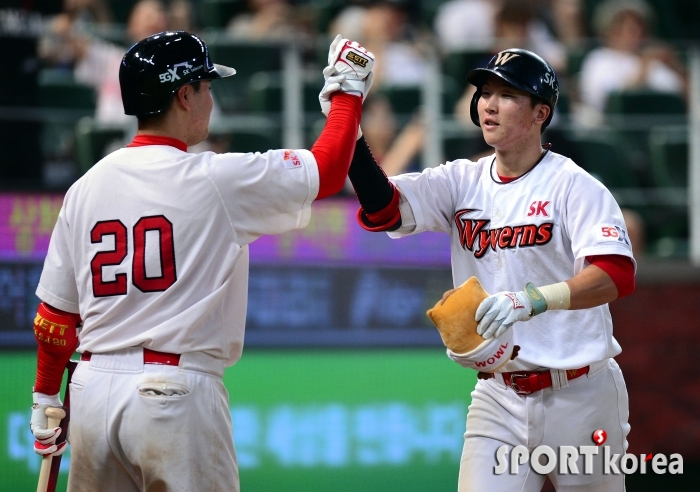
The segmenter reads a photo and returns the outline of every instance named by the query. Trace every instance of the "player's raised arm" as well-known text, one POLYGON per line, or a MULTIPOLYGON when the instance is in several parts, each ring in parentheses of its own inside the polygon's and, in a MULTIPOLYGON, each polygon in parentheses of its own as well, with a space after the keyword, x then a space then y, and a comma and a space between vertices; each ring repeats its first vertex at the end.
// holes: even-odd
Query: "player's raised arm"
POLYGON ((355 42, 345 39, 339 34, 332 43, 329 50, 328 65, 323 71, 326 82, 319 96, 323 112, 328 118, 324 128, 311 150, 317 163, 319 175, 319 191, 317 199, 321 199, 339 192, 343 187, 354 151, 356 137, 361 117, 362 103, 372 85, 373 73, 374 55, 355 42))

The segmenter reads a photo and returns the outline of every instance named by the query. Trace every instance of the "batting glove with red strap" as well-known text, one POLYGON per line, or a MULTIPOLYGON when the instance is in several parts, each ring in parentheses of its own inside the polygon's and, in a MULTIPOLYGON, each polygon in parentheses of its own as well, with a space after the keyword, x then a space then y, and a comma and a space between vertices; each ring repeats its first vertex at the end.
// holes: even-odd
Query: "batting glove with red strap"
POLYGON ((327 116, 330 109, 330 97, 333 92, 340 91, 355 94, 364 99, 372 86, 373 76, 374 55, 361 46, 357 42, 349 40, 338 34, 330 46, 328 58, 328 65, 323 71, 325 84, 319 96, 322 112, 327 116))
POLYGON ((31 431, 35 438, 34 451, 38 454, 44 456, 48 455, 59 456, 64 452, 68 443, 65 441, 56 446, 56 440, 62 432, 60 427, 48 429, 48 419, 45 413, 46 409, 50 407, 62 408, 62 403, 58 394, 52 395, 47 395, 43 393, 33 392, 33 403, 30 424, 31 431))

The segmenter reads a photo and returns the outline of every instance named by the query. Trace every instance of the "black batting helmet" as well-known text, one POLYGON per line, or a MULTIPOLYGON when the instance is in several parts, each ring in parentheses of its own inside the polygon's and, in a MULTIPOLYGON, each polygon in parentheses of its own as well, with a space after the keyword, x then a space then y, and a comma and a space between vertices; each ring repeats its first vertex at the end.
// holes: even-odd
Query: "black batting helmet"
POLYGON ((119 74, 121 92, 125 115, 150 115, 160 113, 167 109, 174 94, 183 85, 200 80, 209 80, 231 76, 237 72, 232 68, 212 63, 205 43, 196 35, 183 31, 175 31, 154 34, 133 45, 127 52, 121 62, 119 74))
POLYGON ((551 111, 549 116, 542 126, 542 132, 548 126, 552 118, 559 94, 559 87, 556 75, 552 67, 543 58, 532 52, 524 49, 512 48, 500 52, 491 59, 486 68, 473 69, 468 73, 467 80, 477 88, 471 102, 470 111, 471 118, 475 125, 480 126, 477 108, 477 104, 482 92, 481 88, 486 78, 490 74, 497 76, 516 88, 526 92, 542 100, 550 107, 551 111))

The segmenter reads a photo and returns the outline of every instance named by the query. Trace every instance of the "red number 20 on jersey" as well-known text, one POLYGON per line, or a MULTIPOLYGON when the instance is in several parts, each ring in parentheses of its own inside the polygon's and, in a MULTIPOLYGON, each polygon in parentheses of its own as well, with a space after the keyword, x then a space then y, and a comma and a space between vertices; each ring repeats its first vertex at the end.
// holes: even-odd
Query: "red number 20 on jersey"
MULTIPOLYGON (((177 281, 172 223, 164 215, 141 217, 133 227, 133 238, 134 252, 132 264, 132 284, 143 292, 163 292, 177 281), (159 238, 159 249, 160 275, 148 277, 146 271, 146 235, 147 231, 157 231, 159 238)), ((91 261, 91 266, 93 293, 95 297, 102 297, 122 295, 127 295, 127 273, 116 273, 114 281, 104 281, 103 276, 103 267, 120 265, 126 257, 128 252, 128 231, 126 226, 119 220, 98 221, 91 231, 91 240, 93 244, 103 242, 105 236, 114 236, 114 249, 110 250, 97 252, 91 261)))

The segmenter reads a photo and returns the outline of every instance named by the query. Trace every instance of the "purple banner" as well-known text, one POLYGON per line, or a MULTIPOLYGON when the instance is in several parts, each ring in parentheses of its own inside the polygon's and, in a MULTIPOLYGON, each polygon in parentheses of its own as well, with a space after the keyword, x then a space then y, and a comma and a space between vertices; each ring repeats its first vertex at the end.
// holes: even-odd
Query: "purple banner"
MULTIPOLYGON (((396 266, 435 266, 442 267, 450 265, 449 236, 437 233, 424 233, 394 241, 384 233, 369 233, 358 226, 355 217, 358 205, 355 199, 331 199, 314 203, 310 224, 306 228, 279 235, 261 237, 250 246, 251 264, 264 264, 348 265, 357 266, 379 265, 396 266)), ((17 194, 0 194, 0 261, 36 260, 43 261, 47 251, 50 237, 62 203, 63 195, 51 194, 17 194)))
POLYGON ((51 234, 59 213, 62 204, 63 196, 55 194, 0 194, 0 260, 10 261, 25 260, 34 260, 43 261, 48 249, 51 234))
POLYGON ((250 245, 251 263, 263 264, 267 263, 320 264, 366 266, 371 265, 415 266, 437 266, 442 267, 450 265, 450 239, 446 234, 428 232, 396 240, 389 238, 386 233, 373 233, 363 230, 357 223, 355 217, 359 205, 355 199, 331 199, 314 202, 311 220, 306 228, 292 231, 281 235, 261 237, 250 245))

